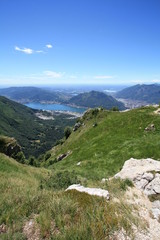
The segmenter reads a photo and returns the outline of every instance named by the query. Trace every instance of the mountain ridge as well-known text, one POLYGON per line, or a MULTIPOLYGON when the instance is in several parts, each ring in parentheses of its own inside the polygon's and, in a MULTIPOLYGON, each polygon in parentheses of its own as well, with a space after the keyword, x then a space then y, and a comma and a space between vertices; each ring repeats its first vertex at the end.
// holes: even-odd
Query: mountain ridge
POLYGON ((143 101, 150 104, 158 104, 160 101, 160 85, 158 84, 149 84, 151 85, 143 84, 138 84, 124 89, 118 92, 117 91, 116 98, 129 99, 134 100, 138 100, 143 101))

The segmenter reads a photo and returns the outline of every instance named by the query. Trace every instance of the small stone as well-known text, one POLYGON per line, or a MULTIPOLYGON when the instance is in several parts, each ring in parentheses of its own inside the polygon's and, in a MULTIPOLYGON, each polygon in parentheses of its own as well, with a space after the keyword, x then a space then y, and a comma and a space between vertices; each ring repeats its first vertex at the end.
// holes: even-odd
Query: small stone
POLYGON ((7 232, 7 228, 5 224, 4 223, 0 225, 0 234, 5 233, 7 232))
POLYGON ((108 179, 106 178, 102 178, 101 183, 105 183, 108 179))

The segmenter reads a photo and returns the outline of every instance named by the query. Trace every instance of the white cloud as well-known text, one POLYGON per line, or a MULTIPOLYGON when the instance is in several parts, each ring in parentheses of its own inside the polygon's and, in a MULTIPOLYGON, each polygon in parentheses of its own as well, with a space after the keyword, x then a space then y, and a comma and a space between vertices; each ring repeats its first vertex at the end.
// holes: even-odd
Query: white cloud
POLYGON ((114 77, 115 76, 103 75, 98 75, 93 77, 95 78, 93 79, 113 79, 114 77))
POLYGON ((48 44, 45 46, 49 49, 53 47, 51 44, 48 44))
POLYGON ((17 51, 24 52, 26 54, 33 54, 34 50, 29 48, 20 48, 16 46, 15 47, 16 52, 17 51))
POLYGON ((54 78, 61 78, 64 74, 65 73, 51 71, 44 71, 44 73, 47 77, 54 78))
MULTIPOLYGON (((46 53, 46 51, 42 50, 36 50, 29 48, 24 48, 26 47, 22 48, 21 48, 17 46, 16 45, 14 49, 17 51, 23 52, 23 53, 27 54, 42 53, 46 53)), ((49 49, 53 48, 52 47, 52 45, 51 44, 47 44, 46 46, 45 44, 44 50, 45 48, 45 47, 49 49)))

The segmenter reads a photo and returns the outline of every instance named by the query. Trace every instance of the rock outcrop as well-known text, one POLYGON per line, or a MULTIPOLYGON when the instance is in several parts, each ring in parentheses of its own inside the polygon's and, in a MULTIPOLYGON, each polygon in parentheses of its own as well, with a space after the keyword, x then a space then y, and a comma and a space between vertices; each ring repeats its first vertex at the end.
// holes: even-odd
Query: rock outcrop
POLYGON ((157 161, 149 158, 147 159, 141 159, 139 160, 131 158, 132 159, 127 160, 124 165, 121 171, 115 175, 115 179, 119 177, 123 179, 127 178, 131 180, 132 180, 136 187, 142 190, 143 190, 146 195, 159 194, 160 192, 160 161, 157 161))
POLYGON ((12 157, 16 155, 17 153, 21 152, 21 148, 20 146, 14 138, 12 138, 4 136, 0 136, 0 152, 1 152, 7 155, 8 156, 12 157))
POLYGON ((90 194, 88 195, 92 195, 107 198, 105 199, 109 200, 109 192, 106 190, 99 188, 94 188, 84 187, 79 184, 74 184, 70 186, 66 189, 66 191, 71 190, 76 190, 80 192, 84 192, 90 194))
MULTIPOLYGON (((150 197, 157 198, 157 196, 160 196, 160 161, 157 161, 149 158, 147 159, 142 159, 138 160, 132 158, 125 162, 125 163, 121 171, 115 175, 115 178, 119 178, 124 179, 128 178, 129 179, 133 182, 136 187, 144 192, 144 194, 150 197)), ((160 200, 159 200, 152 202, 152 210, 153 216, 157 219, 159 219, 160 215, 160 200)))

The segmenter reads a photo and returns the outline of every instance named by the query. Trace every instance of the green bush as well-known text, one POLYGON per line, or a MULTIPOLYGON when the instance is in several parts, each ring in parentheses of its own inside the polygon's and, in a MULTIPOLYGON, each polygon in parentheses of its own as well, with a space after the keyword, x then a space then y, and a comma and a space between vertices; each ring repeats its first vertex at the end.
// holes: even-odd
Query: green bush
POLYGON ((92 110, 92 114, 93 116, 97 116, 97 115, 99 111, 99 110, 100 109, 96 108, 92 110))
POLYGON ((17 159, 15 160, 23 164, 25 163, 25 157, 23 152, 21 151, 16 154, 12 154, 11 157, 14 157, 12 158, 17 159))
POLYGON ((62 171, 55 173, 51 174, 51 175, 48 179, 41 183, 41 184, 43 187, 44 188, 49 188, 58 190, 62 189, 66 189, 69 186, 73 184, 81 183, 80 182, 80 181, 77 177, 75 173, 76 172, 63 171, 62 171))
POLYGON ((119 108, 115 106, 114 107, 113 106, 111 110, 114 111, 119 111, 119 108))
POLYGON ((47 152, 49 153, 46 153, 45 157, 45 161, 46 161, 51 157, 51 153, 47 152))
POLYGON ((125 191, 127 190, 127 187, 133 187, 134 186, 131 180, 127 179, 123 180, 121 180, 120 184, 120 188, 125 191))
POLYGON ((66 127, 64 131, 64 134, 66 138, 67 140, 70 135, 72 131, 71 127, 66 127))

